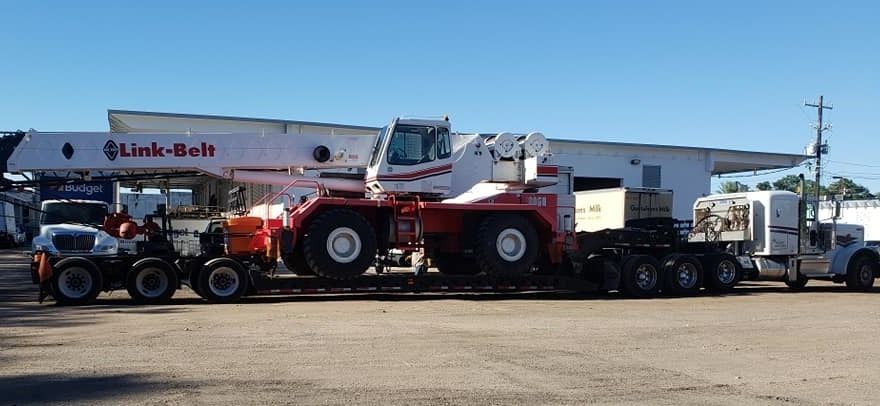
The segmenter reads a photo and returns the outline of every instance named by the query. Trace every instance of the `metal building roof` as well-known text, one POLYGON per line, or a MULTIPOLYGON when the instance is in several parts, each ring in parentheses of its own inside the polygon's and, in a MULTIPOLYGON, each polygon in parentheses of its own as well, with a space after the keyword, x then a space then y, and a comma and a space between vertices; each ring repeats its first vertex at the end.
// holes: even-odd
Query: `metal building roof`
MULTIPOLYGON (((108 119, 111 132, 177 132, 190 130, 195 131, 275 131, 287 133, 297 129, 301 131, 305 128, 311 131, 320 131, 369 135, 378 131, 379 127, 307 121, 214 115, 155 112, 125 110, 108 110, 108 119)), ((711 162, 713 175, 786 168, 798 166, 812 157, 801 154, 782 153, 657 144, 645 144, 605 141, 562 139, 550 139, 554 151, 561 152, 563 147, 580 148, 610 148, 622 151, 636 151, 662 153, 698 153, 711 162)))

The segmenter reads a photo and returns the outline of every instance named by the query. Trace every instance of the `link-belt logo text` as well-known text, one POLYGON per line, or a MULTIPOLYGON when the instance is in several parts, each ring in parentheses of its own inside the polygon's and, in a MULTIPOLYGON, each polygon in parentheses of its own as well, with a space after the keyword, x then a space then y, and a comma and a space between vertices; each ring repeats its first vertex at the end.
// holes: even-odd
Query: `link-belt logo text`
POLYGON ((112 140, 108 140, 105 144, 103 151, 109 160, 113 161, 118 157, 214 157, 216 150, 214 145, 203 142, 198 145, 190 145, 183 143, 174 143, 169 146, 160 145, 156 142, 152 142, 149 146, 140 146, 135 143, 127 143, 121 142, 118 144, 112 140))

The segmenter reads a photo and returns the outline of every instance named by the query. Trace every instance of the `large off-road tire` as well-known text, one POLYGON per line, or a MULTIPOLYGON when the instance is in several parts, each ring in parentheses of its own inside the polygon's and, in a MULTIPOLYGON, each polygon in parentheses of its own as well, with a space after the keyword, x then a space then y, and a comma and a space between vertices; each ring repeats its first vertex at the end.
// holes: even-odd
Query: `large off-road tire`
POLYGON ((136 303, 141 304, 159 304, 168 302, 176 291, 178 284, 178 277, 172 266, 159 259, 140 260, 133 265, 126 277, 125 287, 129 294, 136 303))
POLYGON ((702 283, 703 269, 701 264, 698 259, 690 255, 674 254, 667 257, 661 262, 664 279, 664 284, 663 289, 664 293, 673 296, 690 296, 698 294, 702 283))
POLYGON ((103 286, 102 276, 97 266, 92 262, 83 258, 67 258, 56 263, 53 268, 52 282, 53 296, 59 305, 83 305, 92 302, 99 294, 103 286))
POLYGON ((249 280, 246 269, 239 262, 232 259, 223 258, 210 261, 204 265, 202 269, 197 273, 197 283, 199 287, 200 295, 208 301, 216 303, 229 303, 234 302, 241 298, 248 291, 249 280))
POLYGON ((433 258, 433 262, 436 268, 442 273, 448 275, 476 275, 482 271, 474 258, 463 257, 459 254, 452 254, 444 253, 442 254, 438 254, 433 258))
POLYGON ((329 279, 342 280, 354 279, 364 273, 375 261, 377 247, 376 234, 373 227, 364 216, 355 211, 347 209, 333 209, 318 215, 311 224, 303 240, 303 251, 304 257, 310 268, 318 275, 329 279))
POLYGON ((743 276, 742 267, 735 256, 728 254, 721 254, 708 257, 704 264, 704 285, 706 289, 712 292, 726 292, 732 290, 739 282, 743 276))
POLYGON ((848 289, 856 291, 863 291, 867 292, 873 289, 875 275, 877 264, 870 256, 862 254, 851 259, 847 267, 846 281, 846 285, 848 289))
POLYGON ((659 294, 663 278, 662 270, 658 261, 651 256, 643 255, 632 255, 624 258, 621 271, 620 289, 622 293, 628 296, 636 298, 646 298, 655 297, 659 294))
POLYGON ((308 264, 304 256, 301 243, 298 243, 294 249, 293 253, 288 254, 281 257, 283 263, 288 270, 297 275, 302 276, 308 276, 315 275, 315 273, 308 264))
POLYGON ((492 276, 509 277, 515 277, 520 276, 528 272, 537 259, 538 255, 538 235, 533 225, 525 217, 517 215, 490 215, 483 220, 479 226, 476 240, 475 253, 477 262, 481 270, 492 276))

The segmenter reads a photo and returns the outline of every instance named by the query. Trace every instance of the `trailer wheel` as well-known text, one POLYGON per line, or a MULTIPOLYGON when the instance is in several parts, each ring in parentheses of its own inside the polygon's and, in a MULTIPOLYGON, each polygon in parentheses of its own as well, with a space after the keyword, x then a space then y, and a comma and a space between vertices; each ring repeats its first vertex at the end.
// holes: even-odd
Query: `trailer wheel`
POLYGON ((708 257, 704 267, 704 283, 707 289, 714 292, 723 292, 730 291, 742 279, 743 275, 742 267, 735 257, 729 254, 722 254, 708 257))
POLYGON ((698 294, 701 286, 702 281, 703 269, 701 263, 694 257, 690 255, 673 254, 666 258, 662 263, 663 274, 665 278, 664 291, 670 295, 687 296, 698 294))
POLYGON ((200 297, 205 298, 204 294, 203 294, 199 285, 199 276, 200 270, 196 269, 196 270, 191 271, 189 275, 188 282, 190 289, 200 297))
POLYGON ((228 303, 236 301, 241 298, 248 288, 248 277, 245 269, 240 263, 234 260, 226 258, 221 259, 208 262, 197 274, 197 283, 202 296, 210 302, 219 303, 228 303))
POLYGON ((308 231, 303 240, 303 249, 304 257, 311 269, 317 274, 328 279, 343 280, 349 280, 357 277, 364 273, 374 262, 377 248, 376 234, 372 226, 363 215, 352 210, 346 209, 334 209, 319 215, 308 228, 308 231))
POLYGON ((154 260, 140 261, 134 265, 127 275, 125 286, 129 294, 136 303, 141 304, 158 304, 167 302, 174 294, 178 285, 178 280, 176 272, 163 261, 156 259, 154 260))
POLYGON ((85 258, 69 258, 56 263, 53 270, 53 296, 59 305, 81 305, 91 303, 101 291, 103 280, 100 272, 95 264, 85 258))
POLYGON ((538 235, 531 223, 525 217, 514 215, 493 215, 485 218, 481 223, 479 227, 475 252, 480 269, 489 275, 511 277, 519 276, 529 271, 537 259, 538 253, 538 235))
POLYGON ((435 267, 442 273, 448 275, 476 275, 482 271, 474 258, 461 257, 461 255, 444 253, 445 254, 437 254, 433 259, 435 267))
POLYGON ((862 254, 857 256, 848 264, 846 278, 846 285, 848 289, 858 291, 863 291, 867 292, 873 289, 875 274, 877 264, 867 255, 862 254))
POLYGON ((648 298, 658 296, 662 280, 662 276, 661 267, 658 261, 651 256, 643 255, 632 255, 625 258, 622 265, 620 287, 621 292, 628 296, 639 298, 648 298))

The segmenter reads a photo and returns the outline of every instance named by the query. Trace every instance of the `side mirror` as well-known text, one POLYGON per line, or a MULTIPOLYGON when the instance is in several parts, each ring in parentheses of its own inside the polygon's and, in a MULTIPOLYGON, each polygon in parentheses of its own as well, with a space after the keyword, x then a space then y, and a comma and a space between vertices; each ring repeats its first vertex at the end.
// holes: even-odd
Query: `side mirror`
POLYGON ((810 244, 812 246, 813 246, 817 245, 818 235, 817 231, 815 230, 811 230, 809 234, 810 244))
POLYGON ((834 204, 834 213, 833 215, 835 219, 838 219, 840 216, 841 209, 841 205, 840 201, 835 201, 834 204))

